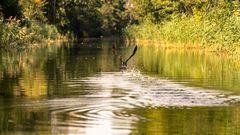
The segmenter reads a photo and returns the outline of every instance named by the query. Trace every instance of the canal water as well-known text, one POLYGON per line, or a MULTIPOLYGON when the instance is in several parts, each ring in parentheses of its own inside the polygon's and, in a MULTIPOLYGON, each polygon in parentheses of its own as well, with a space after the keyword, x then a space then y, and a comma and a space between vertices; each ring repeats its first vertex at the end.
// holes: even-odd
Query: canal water
POLYGON ((145 134, 162 135, 190 135, 194 134, 205 135, 240 135, 240 60, 236 57, 216 53, 197 49, 167 48, 161 45, 142 44, 125 44, 120 41, 111 40, 109 41, 84 41, 81 43, 64 43, 53 45, 44 45, 38 48, 23 50, 18 49, 14 50, 0 50, 0 135, 19 135, 80 135, 78 134, 94 135, 98 134, 105 135, 145 134), (125 71, 120 71, 120 58, 127 59, 131 54, 136 45, 138 45, 138 49, 135 55, 128 63, 128 69, 125 71))

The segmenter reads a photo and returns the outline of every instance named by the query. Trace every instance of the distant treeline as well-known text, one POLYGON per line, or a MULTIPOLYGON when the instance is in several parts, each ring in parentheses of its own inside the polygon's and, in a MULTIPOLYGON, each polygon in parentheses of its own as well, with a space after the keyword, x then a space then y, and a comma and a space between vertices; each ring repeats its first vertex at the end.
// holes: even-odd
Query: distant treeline
POLYGON ((124 0, 0 0, 0 46, 12 46, 27 43, 37 42, 43 39, 53 39, 58 38, 61 34, 69 38, 76 39, 88 37, 97 37, 114 36, 121 35, 123 30, 129 23, 129 13, 126 7, 128 1, 124 0))
POLYGON ((48 19, 49 23, 54 24, 58 27, 61 33, 69 33, 76 37, 96 37, 105 36, 120 35, 123 29, 128 23, 128 13, 126 9, 126 0, 49 0, 46 4, 45 8, 46 10, 46 15, 48 19))
POLYGON ((128 14, 126 8, 126 0, 3 0, 0 2, 1 12, 6 20, 10 17, 15 18, 22 20, 20 25, 27 25, 33 19, 38 21, 42 23, 46 23, 55 25, 61 33, 65 34, 67 33, 77 37, 98 37, 106 35, 107 36, 118 34, 121 34, 122 30, 127 24, 129 19, 128 14))
POLYGON ((240 4, 239 0, 0 0, 0 46, 11 46, 22 44, 28 44, 34 42, 39 42, 46 39, 56 39, 62 36, 73 39, 77 39, 89 37, 95 37, 124 36, 131 39, 150 39, 159 40, 168 42, 207 45, 213 45, 219 47, 235 45, 240 45, 240 4))
POLYGON ((132 5, 131 14, 137 21, 138 19, 139 24, 132 25, 128 26, 125 30, 125 34, 128 38, 133 39, 151 39, 172 43, 195 44, 206 46, 212 46, 215 48, 219 49, 227 47, 234 49, 233 45, 234 46, 240 46, 240 0, 131 0, 132 5))

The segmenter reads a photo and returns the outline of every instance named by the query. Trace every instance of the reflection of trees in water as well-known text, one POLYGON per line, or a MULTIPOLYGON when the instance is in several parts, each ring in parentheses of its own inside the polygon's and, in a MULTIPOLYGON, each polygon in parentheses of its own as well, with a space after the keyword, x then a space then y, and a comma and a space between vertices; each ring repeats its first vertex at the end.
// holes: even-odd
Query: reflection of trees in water
POLYGON ((1 51, 0 56, 0 86, 1 84, 0 91, 1 95, 6 96, 25 96, 36 97, 57 94, 66 94, 67 87, 62 82, 71 78, 78 78, 82 76, 87 76, 90 74, 102 71, 118 71, 118 64, 113 60, 113 56, 111 48, 112 43, 117 44, 119 43, 119 41, 112 40, 108 41, 83 41, 82 45, 78 44, 74 45, 72 44, 59 46, 55 45, 44 46, 39 48, 30 49, 21 51, 16 50, 10 51, 1 51))
POLYGON ((132 125, 138 130, 133 131, 132 134, 157 134, 155 133, 162 134, 199 134, 203 135, 214 134, 239 134, 239 128, 238 130, 240 118, 238 113, 239 107, 234 107, 196 107, 187 109, 185 108, 159 108, 155 109, 145 108, 147 109, 140 108, 136 109, 131 112, 141 115, 144 119, 140 120, 136 125, 132 125))
POLYGON ((1 93, 3 96, 6 94, 10 96, 16 95, 17 96, 29 96, 33 97, 43 95, 47 94, 46 93, 46 85, 45 76, 44 72, 41 72, 44 63, 46 59, 47 53, 48 52, 50 48, 44 47, 46 48, 38 49, 32 49, 20 51, 16 50, 6 51, 1 50, 1 60, 0 73, 2 77, 0 81, 2 91, 3 89, 4 91, 5 92, 1 93))
POLYGON ((238 73, 239 71, 239 60, 236 60, 234 57, 217 55, 214 53, 196 49, 168 49, 163 47, 149 46, 142 46, 139 50, 142 59, 137 63, 142 64, 144 70, 148 72, 152 72, 156 73, 162 77, 167 77, 165 78, 173 79, 179 81, 187 81, 190 85, 194 85, 219 89, 223 89, 227 90, 236 91, 240 86, 240 77, 238 73))
MULTIPOLYGON (((4 134, 5 133, 7 134, 11 132, 22 131, 32 132, 37 133, 35 132, 40 132, 40 134, 50 134, 48 128, 50 128, 48 125, 49 116, 49 112, 46 110, 41 108, 25 107, 27 108, 22 107, 24 108, 15 108, 1 109, 0 112, 0 132, 4 134)), ((17 104, 17 101, 12 101, 12 103, 6 103, 5 102, 5 107, 9 107, 10 104, 17 104)), ((4 105, 4 104, 1 104, 1 108, 4 105)))
MULTIPOLYGON (((62 88, 67 88, 62 82, 71 78, 77 78, 98 72, 105 71, 119 71, 119 60, 120 56, 125 57, 125 55, 129 54, 131 50, 125 49, 119 46, 120 41, 98 42, 84 40, 81 45, 50 46, 39 48, 20 51, 15 50, 10 52, 6 51, 1 51, 0 58, 1 65, 0 68, 0 75, 1 95, 9 96, 13 95, 26 96, 34 96, 47 95, 55 93, 66 93, 62 88), (116 46, 115 50, 117 54, 113 54, 112 45, 116 46), (59 91, 55 90, 57 89, 62 89, 59 91)), ((144 71, 158 73, 160 76, 181 81, 186 81, 191 82, 190 84, 208 87, 213 87, 219 89, 236 90, 240 87, 239 84, 240 78, 238 73, 239 65, 237 59, 226 56, 221 56, 208 52, 197 50, 186 50, 166 49, 154 46, 140 46, 137 55, 131 63, 138 63, 138 67, 143 69, 144 71)))
MULTIPOLYGON (((97 44, 89 43, 83 43, 83 45, 70 46, 51 46, 11 53, 2 51, 0 54, 0 73, 1 77, 0 82, 0 95, 6 97, 6 95, 14 97, 22 95, 33 97, 40 97, 44 95, 50 96, 68 96, 69 88, 64 82, 77 78, 88 77, 97 72, 114 71, 118 71, 117 58, 113 55, 112 48, 112 40, 110 43, 106 42, 97 44)), ((140 64, 137 67, 143 67, 143 70, 156 73, 163 77, 179 80, 192 79, 195 83, 208 86, 209 84, 213 84, 221 88, 226 86, 230 90, 238 87, 238 74, 233 74, 238 70, 236 62, 228 57, 221 57, 207 52, 188 50, 164 50, 166 49, 150 46, 139 46, 139 49, 132 63, 140 64), (231 83, 228 84, 226 80, 230 80, 231 83)), ((130 125, 133 134, 152 134, 156 133, 163 134, 172 134, 176 133, 193 134, 197 133, 204 134, 210 134, 227 133, 238 134, 239 116, 239 106, 229 107, 195 107, 189 109, 181 108, 152 108, 138 107, 129 109, 126 114, 133 114, 140 117, 130 125)), ((23 106, 19 102, 29 103, 27 98, 14 99, 12 98, 0 98, 0 132, 15 131, 26 131, 43 134, 51 134, 52 130, 61 128, 67 133, 80 128, 69 125, 57 125, 57 121, 51 121, 50 117, 49 108, 45 108, 40 105, 23 106)), ((132 50, 123 49, 116 45, 118 55, 131 53, 132 50)), ((114 121, 108 120, 103 124, 103 128, 114 126, 114 121), (113 125, 109 124, 112 121, 113 125)), ((64 122, 70 115, 63 115, 60 119, 64 122)), ((119 89, 113 89, 117 96, 119 89)), ((93 104, 102 105, 101 103, 94 101, 93 104)), ((87 104, 90 101, 86 99, 87 104)))

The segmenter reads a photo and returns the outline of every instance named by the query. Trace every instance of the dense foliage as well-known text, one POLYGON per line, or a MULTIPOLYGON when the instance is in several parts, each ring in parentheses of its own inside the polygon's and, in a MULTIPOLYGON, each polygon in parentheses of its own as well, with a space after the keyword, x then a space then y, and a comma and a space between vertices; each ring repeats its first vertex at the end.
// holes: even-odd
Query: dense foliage
POLYGON ((98 37, 102 36, 121 35, 122 29, 126 26, 128 22, 128 18, 127 11, 125 7, 126 0, 83 0, 52 0, 48 2, 47 9, 47 14, 48 19, 51 24, 55 24, 63 34, 69 33, 73 37, 77 38, 88 37, 98 37))
POLYGON ((32 44, 41 42, 45 40, 52 39, 56 39, 60 36, 57 30, 53 25, 47 24, 47 19, 44 14, 43 10, 46 3, 42 1, 20 0, 5 0, 0 2, 0 47, 22 47, 28 45, 32 45, 32 44))
POLYGON ((123 28, 127 26, 128 22, 128 13, 126 7, 126 0, 82 0, 4 0, 0 2, 0 46, 19 46, 30 43, 35 42, 41 42, 41 40, 50 39, 55 39, 59 37, 59 33, 73 39, 78 39, 88 37, 97 37, 110 36, 121 35, 123 28))
POLYGON ((78 39, 88 37, 100 37, 119 36, 123 34, 132 39, 136 38, 145 39, 153 39, 176 43, 185 43, 205 45, 213 45, 218 47, 234 45, 239 45, 240 41, 240 2, 236 0, 0 0, 0 46, 18 46, 31 43, 40 42, 46 39, 57 39, 61 34, 73 39, 78 39))
POLYGON ((134 6, 132 14, 135 18, 139 20, 140 24, 134 25, 129 26, 125 31, 126 35, 131 38, 150 39, 162 40, 163 41, 175 43, 181 43, 207 45, 213 45, 218 48, 235 45, 240 45, 240 2, 236 0, 185 0, 187 1, 177 0, 131 0, 134 6))

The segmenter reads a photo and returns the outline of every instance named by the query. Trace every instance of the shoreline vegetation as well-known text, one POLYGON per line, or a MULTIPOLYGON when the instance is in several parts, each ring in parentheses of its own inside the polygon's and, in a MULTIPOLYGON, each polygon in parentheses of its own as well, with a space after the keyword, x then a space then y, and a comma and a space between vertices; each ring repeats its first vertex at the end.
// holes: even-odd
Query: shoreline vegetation
POLYGON ((167 47, 185 48, 206 48, 221 52, 240 53, 239 49, 240 43, 240 2, 236 0, 227 1, 225 0, 190 0, 185 1, 157 0, 125 0, 121 1, 115 0, 108 1, 104 0, 85 0, 87 2, 75 0, 64 0, 60 2, 53 0, 46 1, 44 0, 5 0, 0 2, 0 48, 26 48, 31 47, 37 44, 46 43, 50 43, 60 40, 81 41, 85 38, 91 38, 103 40, 106 38, 119 36, 126 42, 132 43, 145 41, 156 44, 163 44, 167 47))
POLYGON ((43 24, 35 22, 31 22, 30 26, 26 27, 22 27, 18 25, 20 25, 20 20, 18 20, 15 18, 11 19, 8 19, 8 22, 4 22, 1 18, 0 21, 0 48, 26 48, 30 47, 30 48, 42 43, 51 43, 56 41, 65 39, 65 37, 60 34, 54 26, 46 24, 43 24))
POLYGON ((168 1, 160 3, 155 3, 151 1, 146 1, 142 2, 139 0, 135 0, 137 4, 135 8, 135 14, 140 20, 138 24, 131 25, 127 27, 124 31, 127 39, 131 41, 137 41, 141 40, 141 42, 144 40, 154 42, 159 41, 164 44, 177 46, 184 47, 193 48, 198 47, 211 49, 217 51, 229 52, 232 53, 239 52, 240 40, 240 1, 207 0, 203 1, 174 2, 168 1))
POLYGON ((117 0, 83 0, 63 0, 59 1, 55 0, 0 0, 0 48, 26 48, 31 47, 36 44, 40 44, 43 42, 52 42, 56 40, 80 41, 84 38, 95 38, 102 39, 103 37, 116 36, 120 36, 123 28, 127 27, 128 21, 128 17, 127 10, 125 7, 127 1, 125 0, 121 1, 117 0))
MULTIPOLYGON (((161 45, 166 48, 170 48, 201 49, 206 49, 211 51, 215 51, 227 53, 236 53, 240 54, 240 16, 238 19, 234 20, 235 24, 233 24, 228 30, 227 26, 223 29, 213 26, 215 24, 208 24, 208 28, 204 26, 203 22, 200 23, 192 21, 193 18, 188 18, 182 22, 178 22, 174 20, 170 21, 165 24, 142 23, 142 24, 128 26, 124 31, 125 35, 125 41, 128 43, 146 44, 161 45), (185 26, 179 26, 183 24, 185 26), (185 29, 184 27, 190 27, 185 29)), ((229 23, 230 19, 223 23, 229 23)), ((227 24, 220 24, 225 25, 227 24)))
POLYGON ((48 23, 47 24, 47 19, 44 15, 43 9, 45 4, 45 2, 41 1, 36 1, 26 0, 28 1, 20 0, 5 0, 0 2, 0 48, 24 48, 33 47, 41 43, 49 43, 53 41, 54 40, 60 40, 58 39, 65 37, 60 34, 55 26, 48 23))

